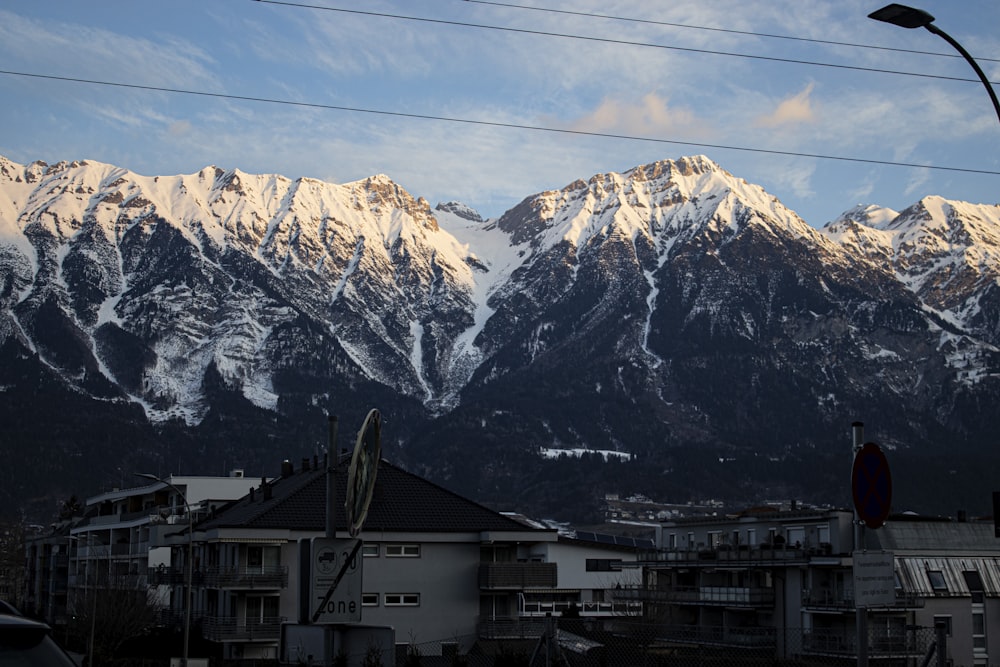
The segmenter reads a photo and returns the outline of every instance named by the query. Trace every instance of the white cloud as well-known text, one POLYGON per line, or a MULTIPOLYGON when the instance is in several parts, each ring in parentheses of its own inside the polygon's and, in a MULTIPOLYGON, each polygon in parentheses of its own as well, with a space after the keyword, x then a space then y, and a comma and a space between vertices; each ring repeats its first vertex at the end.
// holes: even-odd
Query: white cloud
POLYGON ((757 117, 754 124, 759 127, 767 127, 771 128, 804 123, 813 123, 818 119, 812 103, 811 96, 815 83, 809 83, 802 91, 781 101, 772 112, 757 117))
POLYGON ((667 100, 653 93, 648 93, 637 103, 629 103, 612 99, 604 99, 594 110, 573 122, 571 128, 576 131, 605 133, 657 138, 672 138, 705 135, 707 131, 707 124, 688 108, 670 108, 667 100))

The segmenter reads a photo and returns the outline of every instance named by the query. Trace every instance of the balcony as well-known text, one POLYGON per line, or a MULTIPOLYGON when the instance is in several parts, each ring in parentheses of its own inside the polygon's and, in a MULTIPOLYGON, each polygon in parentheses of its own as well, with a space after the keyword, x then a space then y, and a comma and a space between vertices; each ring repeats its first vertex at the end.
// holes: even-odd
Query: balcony
POLYGON ((265 617, 258 619, 242 619, 215 616, 213 617, 202 617, 200 621, 203 635, 207 640, 220 642, 233 641, 262 641, 275 642, 280 639, 280 628, 282 623, 287 620, 283 617, 265 617))
POLYGON ((479 569, 479 586, 481 590, 521 590, 531 588, 555 588, 557 584, 557 563, 481 563, 479 569))
POLYGON ((195 584, 210 588, 225 589, 277 589, 286 588, 288 584, 288 566, 273 566, 243 567, 211 567, 195 572, 195 584))
POLYGON ((508 640, 523 639, 536 639, 544 634, 547 622, 542 618, 534 619, 529 619, 502 617, 495 617, 479 621, 479 638, 484 639, 504 639, 508 640))
POLYGON ((527 601, 522 604, 521 617, 543 617, 549 615, 558 616, 574 607, 581 616, 590 617, 638 617, 642 615, 643 606, 642 602, 635 600, 616 601, 612 602, 527 601))
POLYGON ((758 546, 742 545, 735 547, 721 545, 715 548, 665 550, 645 553, 642 559, 646 565, 654 568, 661 565, 669 566, 682 564, 686 567, 717 567, 721 564, 727 566, 750 566, 791 564, 808 562, 811 554, 808 550, 794 547, 762 545, 758 546))
MULTIPOLYGON (((812 590, 804 590, 802 594, 802 605, 804 609, 819 611, 831 611, 854 612, 856 608, 852 590, 834 590, 826 588, 812 590)), ((901 591, 896 591, 896 599, 892 605, 877 607, 879 609, 887 609, 902 610, 924 608, 924 599, 915 593, 908 593, 901 591)))
POLYGON ((775 597, 773 589, 765 588, 711 586, 676 586, 666 589, 652 589, 640 586, 630 586, 611 591, 616 600, 636 600, 646 602, 750 608, 768 608, 774 606, 775 597))
POLYGON ((161 566, 148 569, 148 577, 149 585, 153 586, 168 585, 180 585, 186 583, 186 573, 180 569, 170 567, 161 566))
MULTIPOLYGON (((925 655, 931 638, 926 633, 911 632, 892 634, 871 637, 868 648, 869 658, 903 657, 919 658, 925 655)), ((839 629, 813 629, 803 631, 802 644, 803 652, 807 654, 843 657, 855 657, 857 653, 856 636, 839 629)))
POLYGON ((685 625, 663 626, 657 636, 666 642, 749 649, 774 649, 776 645, 776 634, 774 628, 762 627, 732 627, 685 625))

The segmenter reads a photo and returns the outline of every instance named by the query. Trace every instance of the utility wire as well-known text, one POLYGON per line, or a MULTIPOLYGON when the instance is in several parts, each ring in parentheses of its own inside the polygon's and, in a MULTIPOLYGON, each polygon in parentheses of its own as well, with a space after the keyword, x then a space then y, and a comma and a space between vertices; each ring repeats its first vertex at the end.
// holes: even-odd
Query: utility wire
MULTIPOLYGON (((799 64, 840 69, 967 82, 982 84, 981 80, 968 78, 855 66, 804 60, 685 47, 570 34, 448 20, 324 6, 292 2, 285 0, 252 0, 260 3, 291 7, 404 20, 462 27, 484 29, 541 36, 562 38, 622 45, 734 57, 767 61, 799 64)), ((997 81, 992 84, 1000 85, 997 81)))
MULTIPOLYGON (((670 22, 585 12, 538 7, 486 0, 463 0, 471 3, 557 14, 606 19, 625 22, 699 30, 794 41, 877 50, 952 58, 962 58, 960 54, 925 51, 856 43, 835 41, 776 34, 670 22)), ((977 61, 1000 62, 1000 59, 977 57, 977 61)))
POLYGON ((6 75, 65 82, 189 95, 308 108, 370 114, 386 116, 540 132, 665 144, 796 157, 900 167, 922 168, 943 171, 1000 176, 1000 171, 923 164, 798 152, 730 145, 704 143, 670 139, 588 131, 514 123, 393 111, 251 96, 98 80, 4 70, 0 70, 0 75, 6 75))

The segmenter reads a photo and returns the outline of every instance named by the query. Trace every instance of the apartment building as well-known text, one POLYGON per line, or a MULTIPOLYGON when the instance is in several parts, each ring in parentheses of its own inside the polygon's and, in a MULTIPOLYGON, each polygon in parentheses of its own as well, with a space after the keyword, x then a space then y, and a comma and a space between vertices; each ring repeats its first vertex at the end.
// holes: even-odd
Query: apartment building
MULTIPOLYGON (((176 556, 166 544, 169 538, 165 536, 184 531, 189 522, 195 522, 218 507, 247 493, 253 482, 244 478, 241 470, 234 470, 227 476, 170 476, 138 487, 116 489, 87 498, 79 516, 68 517, 26 541, 24 606, 26 610, 37 612, 58 630, 65 625, 75 606, 85 600, 92 589, 110 586, 143 590, 149 585, 148 571, 165 570, 176 556)), ((153 599, 169 606, 173 589, 166 587, 152 592, 153 599)))
MULTIPOLYGON (((179 628, 187 623, 187 584, 191 581, 191 646, 213 644, 212 656, 230 659, 279 659, 282 625, 309 623, 302 604, 310 583, 300 560, 313 538, 326 538, 327 478, 324 461, 303 459, 298 468, 285 461, 277 478, 254 481, 242 478, 170 477, 137 487, 100 494, 86 500, 85 515, 64 523, 29 543, 28 554, 31 605, 51 623, 59 624, 75 602, 86 599, 88 588, 112 580, 148 591, 149 599, 164 608, 159 621, 179 628)), ((572 612, 585 618, 602 619, 641 614, 642 602, 614 599, 610 592, 614 587, 635 587, 640 581, 636 558, 654 546, 652 540, 560 531, 529 520, 496 512, 381 460, 374 493, 360 539, 361 580, 359 626, 393 628, 395 645, 386 649, 398 652, 413 644, 425 655, 468 650, 477 641, 535 639, 543 633, 545 616, 572 612)), ((333 472, 335 538, 348 538, 344 510, 349 460, 342 456, 333 472)))
MULTIPOLYGON (((587 617, 610 616, 636 601, 613 601, 607 590, 638 575, 637 569, 623 570, 621 563, 635 561, 640 548, 633 539, 561 536, 558 531, 496 512, 381 460, 374 494, 360 538, 362 566, 360 622, 367 626, 394 628, 396 645, 416 644, 424 654, 440 654, 443 645, 463 650, 483 639, 537 637, 542 631, 542 616, 561 613, 571 606, 587 617)), ((304 582, 299 563, 304 541, 325 536, 327 503, 325 466, 313 459, 296 470, 286 461, 281 476, 259 487, 195 528, 196 575, 194 613, 204 638, 219 644, 221 658, 278 658, 281 624, 303 622, 300 604, 304 582)), ((347 538, 344 509, 348 461, 342 458, 334 473, 336 537, 347 538)))
POLYGON ((658 526, 657 549, 642 559, 642 584, 615 593, 617 598, 644 601, 646 620, 659 626, 658 636, 663 645, 697 645, 756 651, 777 657, 834 660, 855 659, 863 645, 871 661, 895 659, 917 665, 930 651, 936 622, 946 625, 947 658, 955 665, 995 664, 1000 650, 1000 632, 989 632, 1000 620, 1000 540, 994 539, 992 523, 896 516, 879 529, 860 529, 860 550, 855 549, 854 513, 837 510, 805 510, 777 511, 763 508, 738 514, 667 521, 658 526), (892 568, 892 593, 876 605, 862 605, 860 625, 854 574, 855 564, 869 554, 883 554, 892 568))

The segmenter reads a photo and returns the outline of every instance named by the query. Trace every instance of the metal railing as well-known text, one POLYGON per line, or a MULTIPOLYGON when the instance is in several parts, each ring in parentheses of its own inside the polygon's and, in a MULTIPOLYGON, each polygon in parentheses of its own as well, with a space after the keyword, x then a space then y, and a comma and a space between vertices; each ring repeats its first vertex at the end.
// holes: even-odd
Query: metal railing
POLYGON ((242 619, 214 616, 216 617, 201 617, 200 622, 203 636, 210 641, 279 641, 281 624, 285 621, 286 617, 266 617, 255 619, 242 619))
MULTIPOLYGON (((853 591, 848 590, 819 589, 821 590, 804 590, 801 598, 802 606, 811 609, 848 611, 852 611, 856 609, 853 591)), ((901 591, 896 591, 894 604, 888 605, 883 605, 879 608, 909 609, 920 608, 924 607, 924 599, 915 593, 908 593, 901 591)))
POLYGON ((729 606, 738 607, 770 607, 774 605, 775 599, 774 590, 769 588, 708 586, 674 586, 669 588, 657 589, 640 586, 627 586, 613 591, 613 595, 616 600, 635 600, 651 602, 729 606))
POLYGON ((232 567, 218 566, 205 568, 194 573, 194 585, 201 585, 211 588, 244 588, 257 589, 268 588, 272 589, 288 587, 288 566, 275 565, 273 566, 241 567, 232 567))
POLYGON ((558 577, 556 563, 481 563, 479 569, 479 587, 484 590, 498 589, 553 588, 557 586, 558 577))
POLYGON ((776 644, 776 632, 774 628, 764 627, 733 627, 686 625, 666 625, 657 630, 656 638, 667 642, 742 648, 773 649, 776 644))

